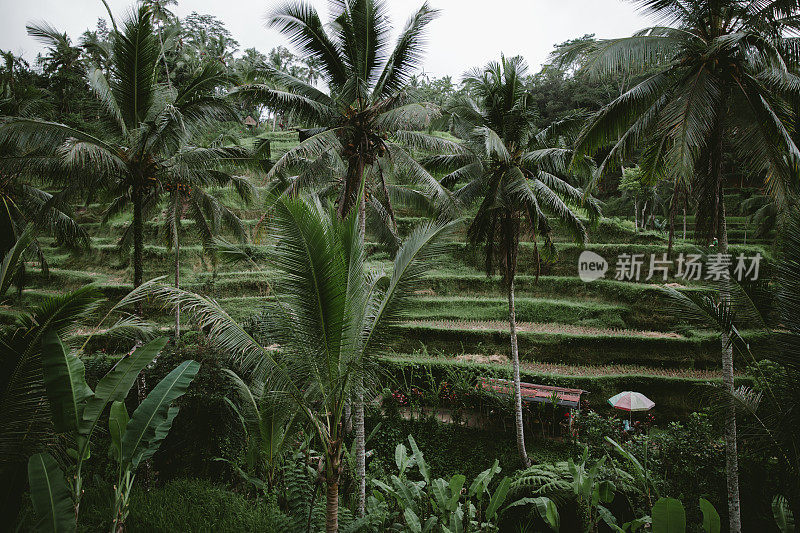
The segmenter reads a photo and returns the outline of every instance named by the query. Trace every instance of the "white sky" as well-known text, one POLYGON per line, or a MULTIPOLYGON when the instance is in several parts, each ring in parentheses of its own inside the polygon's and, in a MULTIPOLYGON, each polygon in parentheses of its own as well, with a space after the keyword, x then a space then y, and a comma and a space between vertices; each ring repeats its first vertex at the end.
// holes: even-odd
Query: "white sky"
MULTIPOLYGON (((554 44, 589 33, 595 33, 599 37, 622 37, 651 24, 646 18, 637 13, 634 4, 620 0, 429 0, 432 6, 442 11, 440 17, 429 26, 428 44, 424 70, 434 76, 451 75, 457 78, 467 69, 498 58, 501 52, 509 56, 520 54, 526 57, 534 73, 546 59, 554 44)), ((101 0, 0 0, 0 49, 21 53, 31 62, 42 47, 26 33, 25 26, 29 21, 45 20, 61 31, 66 31, 75 41, 85 29, 95 27, 98 18, 107 16, 101 0)), ((220 17, 243 48, 254 47, 265 53, 275 46, 287 43, 281 35, 264 27, 265 15, 277 2, 249 0, 183 0, 172 10, 181 17, 195 11, 220 17)), ((407 19, 421 4, 423 0, 388 0, 392 22, 396 29, 402 27, 407 19)), ((108 0, 118 21, 133 4, 133 0, 108 0)), ((327 0, 311 0, 322 15, 323 21, 327 21, 327 0)))

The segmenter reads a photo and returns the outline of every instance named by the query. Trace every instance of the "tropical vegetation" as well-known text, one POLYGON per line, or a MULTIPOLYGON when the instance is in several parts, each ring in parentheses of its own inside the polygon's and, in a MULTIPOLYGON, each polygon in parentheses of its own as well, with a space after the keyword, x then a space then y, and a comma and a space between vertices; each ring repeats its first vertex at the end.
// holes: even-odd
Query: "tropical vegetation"
POLYGON ((221 19, 170 0, 143 0, 119 15, 103 0, 104 17, 81 35, 70 35, 43 21, 25 28, 42 48, 37 57, 0 50, 0 431, 0 505, 9 529, 17 531, 213 531, 444 532, 492 531, 681 532, 795 531, 800 505, 797 308, 800 292, 800 212, 798 208, 798 3, 786 0, 636 0, 631 3, 655 24, 630 36, 606 39, 578 35, 557 45, 541 68, 509 53, 469 70, 437 77, 422 69, 437 18, 450 16, 425 2, 395 27, 385 0, 336 0, 325 14, 305 1, 283 3, 266 12, 266 27, 282 39, 271 51, 243 47, 221 19), (643 406, 628 412, 627 397, 643 406))

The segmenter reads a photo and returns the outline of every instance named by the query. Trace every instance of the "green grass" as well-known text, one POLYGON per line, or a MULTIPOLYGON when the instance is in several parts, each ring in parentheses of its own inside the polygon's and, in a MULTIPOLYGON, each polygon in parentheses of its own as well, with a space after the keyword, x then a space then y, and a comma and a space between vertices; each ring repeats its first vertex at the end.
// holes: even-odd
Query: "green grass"
MULTIPOLYGON (((139 532, 225 532, 256 531, 280 533, 290 526, 289 521, 275 505, 261 500, 252 500, 223 486, 202 480, 179 479, 163 486, 146 490, 140 482, 133 488, 130 504, 130 515, 125 525, 125 531, 132 533, 139 532)), ((111 525, 106 497, 90 483, 86 496, 82 502, 79 531, 92 532, 108 530, 111 525)))
MULTIPOLYGON (((616 258, 621 253, 662 254, 666 249, 666 232, 634 230, 632 220, 616 218, 603 218, 590 231, 591 243, 584 248, 570 242, 564 229, 555 224, 557 256, 545 264, 540 277, 534 276, 532 242, 521 242, 516 289, 516 315, 523 329, 518 336, 523 360, 580 365, 644 365, 650 368, 717 368, 718 344, 709 334, 680 327, 679 319, 665 311, 664 298, 656 284, 623 282, 612 279, 616 258), (608 259, 611 269, 606 278, 586 284, 576 277, 578 257, 583 250, 591 250, 608 259), (678 329, 685 335, 673 339, 641 332, 669 332, 678 329), (546 330, 527 325, 552 324, 546 330)), ((481 250, 465 243, 466 223, 454 234, 443 264, 426 276, 408 314, 410 323, 401 326, 393 348, 408 353, 423 346, 430 352, 450 353, 505 354, 508 350, 506 290, 497 276, 487 277, 482 273, 483 261, 481 250)), ((94 244, 90 250, 74 252, 54 247, 53 239, 42 239, 52 269, 49 278, 30 268, 29 278, 32 289, 12 305, 39 302, 57 290, 73 289, 90 282, 97 284, 108 300, 100 310, 107 309, 131 289, 130 251, 120 251, 116 242, 130 223, 130 213, 122 213, 105 224, 99 224, 104 205, 95 204, 79 209, 94 244)), ((243 320, 257 313, 269 298, 276 275, 266 262, 267 244, 250 245, 258 266, 210 261, 192 230, 193 222, 185 219, 183 226, 181 265, 182 287, 217 299, 234 320, 243 320)), ((145 222, 145 279, 172 275, 173 255, 161 238, 158 218, 145 222)), ((245 207, 230 189, 218 189, 211 192, 236 210, 251 230, 264 212, 260 200, 245 207)), ((271 139, 273 160, 298 142, 296 132, 261 132, 258 137, 271 139)), ((367 247, 373 254, 368 266, 389 271, 392 261, 374 242, 367 247)), ((125 353, 128 342, 98 336, 91 342, 94 348, 125 353)), ((769 273, 770 246, 732 245, 731 254, 760 252, 765 257, 763 273, 769 273)), ((398 222, 401 234, 428 220, 400 208, 398 222)), ((147 317, 167 332, 172 322, 171 314, 159 308, 149 308, 147 317)), ((728 217, 730 235, 734 241, 744 236, 745 217, 728 217)), ((700 253, 702 248, 678 238, 673 253, 700 253)), ((3 308, 3 321, 12 316, 13 308, 3 308)), ((256 180, 261 194, 267 189, 256 180)), ((694 218, 687 220, 692 230, 694 218)), ((685 290, 705 290, 696 286, 685 290)))
MULTIPOLYGON (((590 323, 607 327, 627 327, 623 318, 628 312, 627 306, 587 301, 575 301, 521 297, 516 299, 516 319, 522 322, 553 322, 565 324, 573 324, 590 323)), ((426 296, 413 299, 409 315, 414 320, 503 320, 508 316, 508 299, 499 297, 449 296, 426 296)))
MULTIPOLYGON (((666 251, 665 244, 638 244, 618 243, 588 244, 584 246, 570 243, 556 243, 556 257, 546 262, 541 269, 543 274, 577 276, 578 257, 585 250, 595 252, 604 258, 608 263, 611 271, 606 276, 613 275, 617 259, 620 254, 642 254, 644 258, 643 272, 647 271, 651 254, 661 257, 666 251)), ((484 257, 481 247, 474 247, 465 242, 451 242, 448 247, 448 253, 455 261, 478 269, 484 266, 484 257)), ((762 245, 730 245, 728 252, 734 256, 742 253, 746 256, 752 256, 759 252, 762 256, 762 267, 766 273, 772 258, 771 252, 762 245)), ((518 257, 518 269, 520 273, 535 274, 535 248, 533 243, 521 242, 518 257)), ((703 249, 693 244, 677 243, 673 248, 674 258, 679 254, 703 254, 703 249)))
MULTIPOLYGON (((716 335, 701 331, 693 331, 691 337, 655 337, 642 335, 636 331, 628 331, 592 333, 577 333, 569 330, 561 332, 558 327, 547 333, 524 331, 518 332, 519 353, 522 360, 580 365, 626 364, 686 368, 716 368, 719 364, 719 341, 716 335)), ((399 352, 412 352, 424 347, 427 352, 452 353, 509 354, 509 336, 507 328, 499 323, 479 329, 467 323, 430 324, 425 323, 399 325, 392 347, 399 352)), ((757 354, 766 341, 754 333, 748 336, 752 348, 757 354)))

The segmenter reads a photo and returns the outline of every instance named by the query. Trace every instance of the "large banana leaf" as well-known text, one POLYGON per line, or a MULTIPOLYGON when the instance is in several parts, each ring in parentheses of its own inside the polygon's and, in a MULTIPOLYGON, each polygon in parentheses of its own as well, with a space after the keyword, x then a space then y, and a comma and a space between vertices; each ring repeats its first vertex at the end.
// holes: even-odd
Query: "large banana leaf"
POLYGON ((66 351, 56 331, 49 330, 43 334, 42 343, 42 357, 44 381, 56 432, 66 432, 75 431, 79 428, 82 415, 83 403, 94 394, 85 381, 85 368, 81 359, 74 354, 66 351))
POLYGON ((126 408, 124 402, 120 401, 116 401, 112 403, 109 414, 109 431, 111 439, 111 445, 110 449, 112 457, 119 462, 121 456, 121 440, 129 421, 129 416, 126 408))
POLYGON ((652 533, 685 533, 686 529, 686 519, 684 507, 679 499, 663 497, 659 499, 652 508, 652 533))
POLYGON ((33 233, 32 226, 28 225, 25 229, 22 234, 11 249, 5 254, 0 265, 0 298, 4 298, 3 297, 14 280, 16 274, 23 266, 23 254, 30 245, 33 239, 33 233))
POLYGON ((699 498, 699 504, 703 517, 703 528, 706 533, 720 533, 721 529, 721 522, 719 514, 711 503, 707 500, 703 498, 699 498))
POLYGON ((486 512, 486 519, 491 520, 493 519, 504 502, 507 496, 511 482, 510 478, 506 476, 502 480, 490 499, 486 512))
POLYGON ((31 456, 28 463, 28 477, 32 502, 37 521, 36 527, 39 532, 59 532, 75 531, 76 527, 74 509, 69 489, 65 480, 63 472, 53 457, 47 453, 42 453, 31 456))
POLYGON ((169 432, 172 424, 179 411, 179 407, 169 407, 166 418, 157 426, 153 437, 146 441, 146 445, 142 450, 140 454, 135 454, 136 456, 137 464, 148 459, 154 455, 169 432))
POLYGON ((82 434, 90 434, 98 421, 106 405, 111 402, 120 402, 124 400, 138 375, 156 356, 165 346, 167 339, 163 337, 154 340, 136 350, 129 356, 119 361, 115 367, 98 382, 94 396, 90 398, 86 405, 80 430, 82 434))
POLYGON ((192 360, 183 362, 158 383, 134 412, 127 426, 122 438, 122 462, 131 464, 134 471, 140 462, 153 454, 165 436, 177 412, 175 409, 170 409, 170 404, 176 399, 185 393, 199 370, 200 364, 192 360))

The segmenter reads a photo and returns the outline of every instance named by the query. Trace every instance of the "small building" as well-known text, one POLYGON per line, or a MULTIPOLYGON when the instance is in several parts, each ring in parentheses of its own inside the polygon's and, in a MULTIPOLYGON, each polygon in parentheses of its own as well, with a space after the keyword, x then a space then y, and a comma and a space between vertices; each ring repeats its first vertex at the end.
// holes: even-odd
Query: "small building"
POLYGON ((244 123, 245 125, 250 127, 253 128, 257 126, 258 126, 258 122, 251 116, 249 115, 245 118, 244 123))
MULTIPOLYGON (((521 389, 521 397, 524 402, 549 403, 553 403, 553 394, 556 393, 558 400, 558 406, 570 409, 580 409, 580 404, 581 396, 588 392, 581 389, 575 389, 526 383, 520 383, 521 389)), ((514 395, 514 381, 495 378, 481 378, 480 381, 481 388, 503 394, 514 395)))

